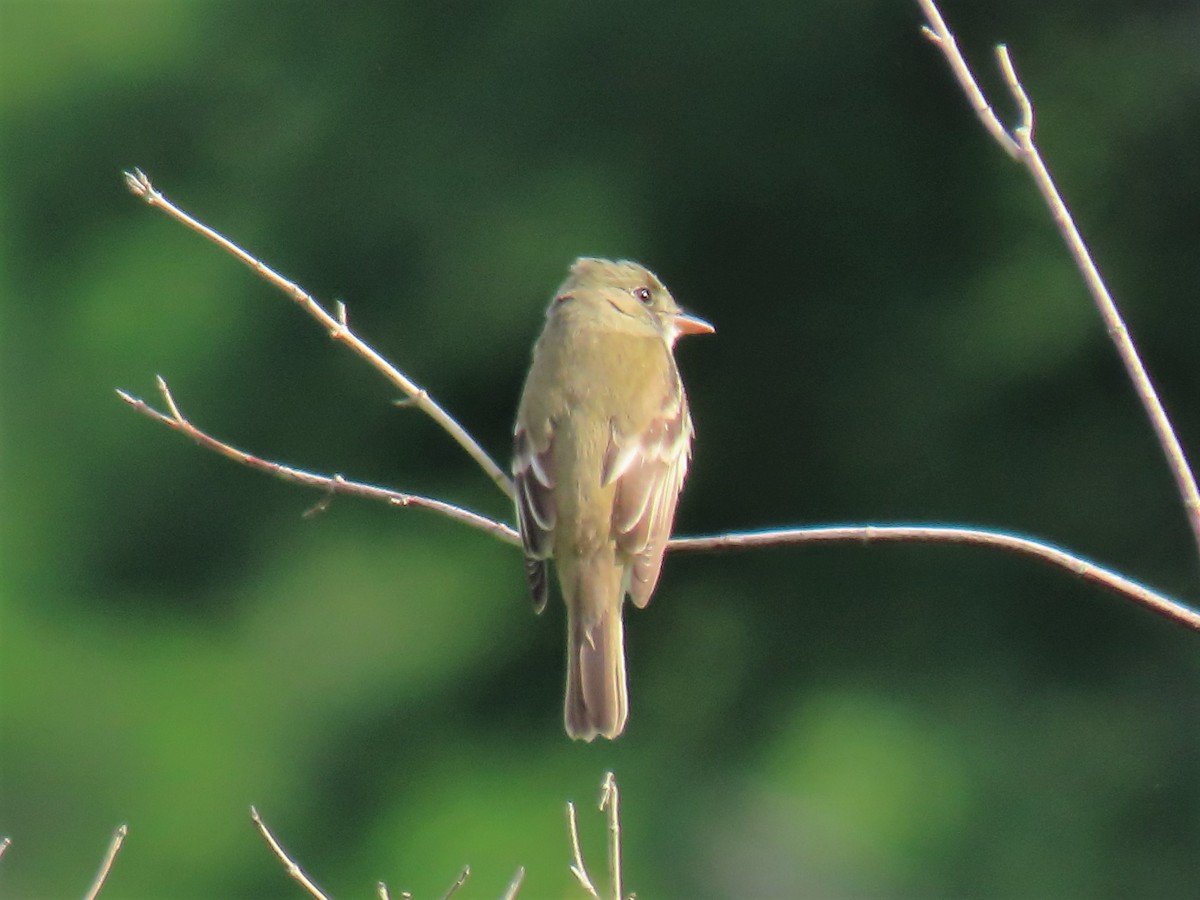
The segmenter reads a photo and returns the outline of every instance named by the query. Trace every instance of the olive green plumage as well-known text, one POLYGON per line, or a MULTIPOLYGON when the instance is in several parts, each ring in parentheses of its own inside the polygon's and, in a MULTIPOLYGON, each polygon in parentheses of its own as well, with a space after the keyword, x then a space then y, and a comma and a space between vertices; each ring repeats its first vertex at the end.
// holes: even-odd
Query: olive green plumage
POLYGON ((628 711, 621 610, 625 596, 644 608, 657 582, 678 496, 688 465, 693 429, 684 389, 671 351, 679 335, 713 331, 707 323, 683 313, 658 278, 635 262, 580 258, 548 307, 546 325, 536 344, 515 425, 513 470, 528 579, 535 609, 544 609, 549 593, 548 563, 553 558, 568 614, 568 648, 565 723, 569 736, 589 741, 598 735, 613 739, 623 731, 628 711))

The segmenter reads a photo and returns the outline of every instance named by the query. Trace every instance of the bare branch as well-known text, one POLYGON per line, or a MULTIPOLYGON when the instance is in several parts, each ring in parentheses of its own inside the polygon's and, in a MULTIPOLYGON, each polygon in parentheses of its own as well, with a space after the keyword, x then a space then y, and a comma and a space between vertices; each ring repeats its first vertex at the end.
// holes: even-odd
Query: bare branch
POLYGON ((161 210, 230 253, 290 298, 323 326, 332 339, 345 343, 411 399, 413 405, 434 419, 475 461, 509 498, 514 495, 511 480, 460 424, 441 407, 420 387, 355 335, 348 325, 345 305, 339 302, 332 315, 298 285, 286 279, 243 249, 176 206, 152 185, 147 176, 139 169, 124 173, 128 189, 148 204, 161 210))
MULTIPOLYGON (((322 475, 263 459, 241 450, 210 435, 193 425, 181 412, 173 397, 165 380, 158 377, 158 388, 169 413, 162 413, 143 400, 118 389, 118 396, 137 411, 185 435, 201 446, 241 464, 264 471, 281 479, 326 491, 328 495, 343 494, 384 501, 396 506, 428 509, 486 532, 509 544, 519 544, 521 538, 512 527, 461 507, 443 501, 348 480, 339 475, 322 475)), ((311 515, 329 502, 327 497, 307 512, 311 515)))
POLYGON ((2 858, 10 846, 12 842, 11 838, 7 836, 0 840, 0 858, 2 858))
POLYGON ((121 848, 128 832, 128 825, 122 824, 115 831, 111 839, 100 867, 92 883, 84 896, 86 900, 95 900, 107 880, 117 855, 121 848))
MULTIPOLYGON (((672 538, 667 548, 674 552, 705 552, 813 543, 848 542, 866 543, 903 542, 967 544, 1001 549, 1038 559, 1107 589, 1193 630, 1200 630, 1200 613, 1124 576, 1050 544, 998 531, 942 526, 896 525, 866 525, 862 526, 828 526, 735 533, 703 537, 672 538)), ((395 505, 427 509, 478 529, 516 547, 520 544, 519 534, 512 526, 444 501, 348 480, 339 475, 323 475, 265 460, 234 447, 202 431, 183 415, 164 380, 159 379, 159 389, 170 415, 159 411, 122 390, 116 393, 134 409, 188 437, 201 446, 244 465, 261 470, 282 479, 324 491, 327 495, 307 513, 321 509, 333 495, 342 494, 380 500, 395 505)))
POLYGON ((1018 159, 1021 151, 1019 146, 1009 134, 989 104, 957 47, 956 39, 945 23, 935 3, 930 0, 917 0, 929 23, 922 28, 923 35, 941 49, 975 112, 986 129, 1013 159, 1018 159))
MULTIPOLYGON (((1121 575, 1047 543, 989 530, 940 526, 870 525, 847 527, 820 527, 672 539, 668 548, 674 551, 703 551, 831 541, 861 542, 900 541, 970 544, 1002 549, 1039 559, 1099 585, 1193 630, 1200 630, 1200 613, 1121 575)), ((182 413, 161 376, 157 382, 167 413, 121 390, 116 393, 135 410, 185 435, 202 446, 242 464, 265 471, 277 477, 324 491, 326 495, 305 513, 313 516, 326 508, 335 494, 346 494, 384 501, 397 506, 414 506, 434 511, 486 532, 511 545, 520 545, 520 536, 512 526, 443 501, 347 480, 338 474, 323 475, 266 460, 236 448, 195 427, 182 413)), ((312 298, 212 230, 169 203, 139 171, 125 175, 132 191, 229 251, 295 299, 322 323, 336 340, 345 340, 381 371, 396 374, 394 380, 408 396, 399 404, 415 406, 429 413, 453 435, 464 434, 468 446, 478 446, 455 422, 452 428, 433 409, 438 409, 426 393, 350 332, 345 305, 338 302, 331 317, 312 298)), ((986 104, 934 4, 920 0, 931 21, 924 33, 944 51, 985 124, 998 120, 986 104)), ((1019 82, 1006 49, 1001 46, 997 55, 1022 116, 1014 136, 1000 130, 1019 147, 1019 158, 1042 164, 1032 143, 1033 109, 1019 82)), ((1191 478, 1181 451, 1173 457, 1182 465, 1175 468, 1191 478)), ((1055 207, 1068 224, 1069 216, 1059 199, 1055 207)), ((1112 330, 1129 339, 1118 319, 1112 330)), ((511 494, 508 478, 502 475, 501 487, 511 494)), ((1084 260, 1088 257, 1080 242, 1077 246, 1084 260)), ((1200 501, 1194 503, 1200 523, 1200 501)), ((1173 437, 1164 415, 1165 431, 1173 437)))
MULTIPOLYGON (((608 813, 608 831, 609 841, 608 854, 611 900, 623 900, 619 800, 619 792, 614 773, 607 771, 601 785, 599 809, 608 813)), ((573 803, 567 802, 568 828, 573 858, 569 868, 582 888, 592 897, 599 899, 599 893, 587 870, 580 846, 575 808, 573 803)))
POLYGON ((576 811, 573 803, 569 800, 566 805, 568 822, 568 828, 573 858, 569 868, 579 884, 588 895, 599 900, 599 894, 587 871, 580 847, 577 824, 576 811))
POLYGON ((276 857, 283 865, 288 876, 297 882, 316 900, 330 900, 320 889, 289 856, 279 843, 254 806, 250 806, 251 817, 256 827, 276 857))
POLYGON ((899 525, 868 525, 864 526, 824 526, 796 529, 768 530, 694 538, 675 538, 669 545, 671 550, 688 551, 714 551, 797 544, 851 542, 871 543, 906 542, 964 544, 1002 549, 1037 559, 1065 570, 1091 583, 1096 584, 1186 627, 1200 631, 1200 613, 1170 598, 1124 576, 1050 544, 998 531, 941 526, 899 525))
POLYGON ((1006 47, 997 47, 998 63, 1021 114, 1021 123, 1010 134, 1000 123, 985 101, 967 64, 933 0, 917 0, 929 23, 923 31, 940 49, 983 124, 1005 151, 1028 170, 1089 290, 1161 446, 1180 495, 1199 551, 1200 547, 1200 490, 1182 447, 1118 310, 1034 142, 1034 114, 1032 104, 1018 77, 1006 47))

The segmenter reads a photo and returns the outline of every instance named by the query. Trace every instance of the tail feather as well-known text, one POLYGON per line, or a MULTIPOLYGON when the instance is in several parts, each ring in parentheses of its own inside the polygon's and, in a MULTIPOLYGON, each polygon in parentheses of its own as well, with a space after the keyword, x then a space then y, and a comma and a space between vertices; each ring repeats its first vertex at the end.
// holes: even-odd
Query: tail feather
POLYGON ((610 739, 616 738, 624 729, 628 712, 622 617, 623 594, 618 583, 594 603, 587 602, 590 598, 584 592, 572 599, 579 602, 568 602, 568 650, 566 695, 564 716, 567 733, 573 738, 591 742, 597 735, 610 739))

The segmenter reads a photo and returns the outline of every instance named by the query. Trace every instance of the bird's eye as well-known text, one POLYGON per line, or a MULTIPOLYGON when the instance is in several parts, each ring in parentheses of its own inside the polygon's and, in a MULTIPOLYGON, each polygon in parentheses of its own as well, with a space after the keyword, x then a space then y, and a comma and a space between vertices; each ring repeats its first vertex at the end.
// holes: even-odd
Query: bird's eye
POLYGON ((645 287, 638 287, 633 292, 634 297, 644 304, 649 304, 652 299, 652 294, 649 288, 645 287))

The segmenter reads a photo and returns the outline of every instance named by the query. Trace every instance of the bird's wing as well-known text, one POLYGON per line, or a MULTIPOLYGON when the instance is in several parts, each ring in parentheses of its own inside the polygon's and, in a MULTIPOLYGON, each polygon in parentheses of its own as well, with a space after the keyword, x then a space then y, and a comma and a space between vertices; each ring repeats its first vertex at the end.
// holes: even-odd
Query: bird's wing
POLYGON ((525 554, 526 574, 535 611, 540 613, 546 606, 549 591, 548 560, 552 553, 554 528, 557 521, 557 512, 553 492, 555 481, 554 461, 552 451, 552 432, 548 432, 542 445, 524 428, 518 425, 514 434, 513 472, 515 485, 517 516, 525 554))
POLYGON ((645 427, 635 434, 622 435, 613 423, 602 471, 602 484, 615 484, 612 529, 618 546, 631 560, 628 591, 632 601, 641 608, 647 604, 658 580, 663 556, 670 534, 677 500, 688 466, 693 428, 683 390, 676 382, 676 388, 664 401, 645 427))

